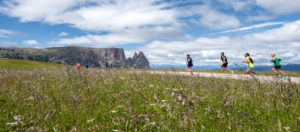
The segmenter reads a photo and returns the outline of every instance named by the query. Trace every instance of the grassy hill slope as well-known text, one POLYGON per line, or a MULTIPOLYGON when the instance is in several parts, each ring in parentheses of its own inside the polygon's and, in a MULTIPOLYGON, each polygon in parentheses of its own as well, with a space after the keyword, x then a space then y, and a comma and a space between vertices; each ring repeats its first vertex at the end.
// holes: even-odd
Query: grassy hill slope
POLYGON ((25 69, 29 70, 33 70, 42 68, 53 69, 61 67, 62 65, 54 63, 43 62, 31 61, 22 60, 8 59, 0 59, 0 69, 6 69, 21 70, 25 69))

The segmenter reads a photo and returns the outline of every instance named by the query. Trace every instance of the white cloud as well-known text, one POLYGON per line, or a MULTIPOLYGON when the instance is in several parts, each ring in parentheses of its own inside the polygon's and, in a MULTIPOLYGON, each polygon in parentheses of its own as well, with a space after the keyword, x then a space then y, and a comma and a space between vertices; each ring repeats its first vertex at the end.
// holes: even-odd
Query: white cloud
POLYGON ((283 15, 288 14, 295 13, 300 11, 300 0, 255 0, 257 5, 262 7, 269 11, 271 13, 279 15, 283 15))
POLYGON ((70 38, 59 39, 59 40, 49 42, 49 44, 53 46, 72 45, 87 45, 95 47, 110 47, 118 45, 130 44, 134 43, 135 44, 139 43, 140 44, 146 43, 146 42, 154 40, 183 40, 189 38, 189 36, 185 35, 181 30, 176 27, 154 27, 150 28, 142 28, 144 29, 137 28, 123 31, 115 32, 109 34, 103 35, 94 35, 90 34, 88 35, 70 38))
POLYGON ((152 39, 161 39, 178 40, 178 38, 185 38, 182 29, 182 23, 178 19, 178 12, 167 3, 161 0, 143 0, 139 1, 133 0, 106 0, 102 1, 90 0, 70 0, 66 1, 56 0, 45 0, 41 1, 31 0, 4 0, 4 6, 0 7, 0 12, 8 15, 8 16, 20 18, 21 22, 30 22, 35 21, 52 24, 66 24, 70 26, 84 31, 88 31, 87 35, 70 38, 59 39, 51 42, 48 44, 59 45, 75 45, 88 44, 97 47, 135 43, 143 43, 149 41, 152 39), (106 35, 99 35, 98 32, 106 32, 106 35))
POLYGON ((31 45, 35 45, 40 44, 35 40, 23 40, 22 43, 24 44, 31 45))
POLYGON ((68 33, 64 32, 62 32, 58 34, 59 37, 68 36, 68 33))
POLYGON ((264 15, 258 15, 256 16, 249 16, 247 17, 247 21, 266 21, 270 20, 274 18, 274 16, 264 15))
POLYGON ((15 42, 10 41, 0 40, 0 47, 18 47, 19 45, 15 42))
POLYGON ((15 35, 19 33, 14 31, 4 29, 0 29, 0 38, 10 38, 11 35, 15 35))
POLYGON ((240 24, 239 20, 233 16, 230 16, 212 9, 208 5, 187 7, 182 12, 182 9, 175 6, 172 4, 178 2, 166 2, 162 0, 142 0, 138 1, 134 0, 105 0, 101 1, 93 0, 70 0, 66 1, 56 0, 45 0, 41 1, 31 0, 4 0, 4 6, 0 7, 0 12, 12 17, 16 17, 20 19, 21 22, 35 22, 35 21, 52 24, 66 24, 84 31, 107 32, 107 35, 88 35, 77 37, 53 41, 50 43, 63 44, 82 44, 84 43, 96 46, 103 45, 116 45, 116 43, 124 44, 135 43, 143 43, 149 41, 152 39, 162 39, 177 40, 179 35, 184 36, 185 37, 183 34, 182 27, 191 20, 183 21, 180 19, 186 17, 200 16, 200 19, 193 19, 194 24, 199 25, 205 28, 214 29, 225 29, 238 27, 240 24), (132 34, 123 34, 127 32, 132 34))
POLYGON ((229 33, 233 32, 244 31, 254 29, 267 27, 271 26, 280 25, 284 24, 286 22, 265 22, 267 23, 258 24, 245 27, 243 27, 236 29, 228 30, 216 33, 213 34, 225 33, 229 33))
POLYGON ((272 29, 261 33, 255 33, 233 37, 218 37, 214 38, 210 37, 201 37, 191 41, 181 41, 171 42, 155 41, 149 44, 139 48, 126 51, 126 54, 130 55, 135 51, 140 50, 144 52, 152 64, 185 64, 185 54, 189 52, 192 56, 196 65, 200 65, 217 64, 221 63, 219 60, 219 54, 223 51, 227 56, 231 64, 235 63, 240 64, 243 59, 244 59, 243 54, 248 51, 256 61, 255 64, 271 64, 269 61, 271 53, 275 53, 283 60, 282 63, 300 63, 300 37, 300 20, 293 22, 284 24, 281 28, 272 29))
POLYGON ((172 9, 164 9, 166 6, 166 4, 155 4, 156 0, 144 0, 140 1, 132 0, 106 0, 102 1, 88 0, 69 0, 65 1, 57 0, 45 0, 41 1, 31 0, 5 0, 6 6, 1 8, 3 13, 13 17, 18 17, 23 22, 40 21, 52 24, 69 24, 74 27, 84 30, 91 31, 111 31, 149 25, 164 25, 176 22, 175 13, 172 9))
POLYGON ((229 5, 236 11, 240 11, 244 10, 248 7, 250 7, 254 4, 252 0, 246 0, 248 1, 240 0, 218 0, 224 3, 222 4, 229 5))
POLYGON ((200 6, 191 6, 180 8, 178 10, 180 16, 184 18, 187 17, 198 16, 198 18, 194 18, 193 23, 211 29, 220 29, 235 28, 241 25, 240 21, 234 16, 227 15, 223 13, 212 9, 208 6, 207 5, 204 5, 200 6))

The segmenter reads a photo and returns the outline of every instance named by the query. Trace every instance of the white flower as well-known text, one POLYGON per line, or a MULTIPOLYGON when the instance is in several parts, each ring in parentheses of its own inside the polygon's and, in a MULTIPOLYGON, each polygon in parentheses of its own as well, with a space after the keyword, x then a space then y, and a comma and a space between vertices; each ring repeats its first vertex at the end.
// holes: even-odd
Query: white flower
POLYGON ((149 84, 149 87, 154 87, 154 85, 153 84, 149 84))
POLYGON ((113 110, 110 112, 115 113, 118 111, 113 110))
POLYGON ((157 104, 150 104, 150 106, 155 106, 157 104))
POLYGON ((172 92, 171 96, 174 96, 175 94, 173 91, 172 92))
POLYGON ((154 125, 157 123, 155 122, 150 123, 153 125, 154 125))
POLYGON ((6 125, 8 125, 13 126, 18 124, 18 122, 13 122, 11 123, 6 123, 6 125))
POLYGON ((34 127, 30 127, 29 130, 34 130, 34 127))
POLYGON ((111 130, 114 132, 118 132, 118 130, 111 130))
POLYGON ((21 119, 21 115, 18 115, 13 117, 16 121, 20 121, 21 119))
POLYGON ((182 99, 182 98, 183 97, 179 96, 177 97, 180 102, 182 99))
POLYGON ((290 128, 291 127, 283 127, 284 129, 288 131, 290 128))
POLYGON ((93 119, 87 120, 87 123, 90 123, 94 121, 94 117, 93 119))

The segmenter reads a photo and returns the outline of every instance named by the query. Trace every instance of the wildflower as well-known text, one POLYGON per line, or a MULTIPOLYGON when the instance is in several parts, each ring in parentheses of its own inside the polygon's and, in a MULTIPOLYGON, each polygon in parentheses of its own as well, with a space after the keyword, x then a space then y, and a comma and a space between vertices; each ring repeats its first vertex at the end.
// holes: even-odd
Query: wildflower
POLYGON ((166 100, 161 100, 161 102, 166 102, 166 100))
POLYGON ((18 122, 14 122, 10 123, 6 123, 6 125, 13 126, 18 124, 18 122))
POLYGON ((177 97, 180 102, 182 99, 182 98, 183 97, 179 96, 177 97))
POLYGON ((285 130, 289 131, 290 127, 283 127, 285 130))
POLYGON ((156 123, 157 122, 152 122, 151 125, 155 125, 156 123))
POLYGON ((16 121, 20 121, 21 119, 21 115, 18 115, 13 117, 16 121))
POLYGON ((226 102, 224 106, 226 106, 230 104, 230 102, 226 102))
POLYGON ((90 123, 94 121, 94 117, 93 119, 87 120, 87 123, 90 123))
POLYGON ((153 84, 149 84, 149 87, 154 87, 154 85, 153 84))
POLYGON ((173 91, 172 92, 171 96, 174 96, 175 94, 173 91))
POLYGON ((111 130, 114 132, 118 132, 118 130, 111 130))
POLYGON ((157 104, 150 104, 150 106, 155 106, 157 104))
POLYGON ((185 101, 183 101, 182 103, 183 107, 185 105, 185 101))
POLYGON ((110 112, 115 113, 118 111, 113 110, 110 112))

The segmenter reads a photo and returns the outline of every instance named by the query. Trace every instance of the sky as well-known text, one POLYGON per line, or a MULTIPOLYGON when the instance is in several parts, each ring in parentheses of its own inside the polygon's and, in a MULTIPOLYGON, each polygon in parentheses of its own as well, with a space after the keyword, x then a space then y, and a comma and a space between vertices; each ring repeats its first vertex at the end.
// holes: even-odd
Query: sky
POLYGON ((282 64, 300 64, 300 0, 0 0, 0 47, 14 47, 41 48, 71 46, 79 46, 99 48, 124 48, 126 57, 130 57, 136 52, 143 51, 146 56, 149 60, 151 65, 184 65, 186 60, 186 54, 190 54, 194 61, 195 65, 220 65, 220 52, 224 52, 230 63, 240 63, 244 59, 243 54, 248 51, 257 65, 271 65, 270 58, 271 53, 276 53, 278 57, 282 59, 282 64))

